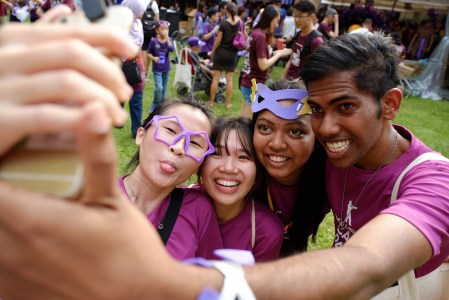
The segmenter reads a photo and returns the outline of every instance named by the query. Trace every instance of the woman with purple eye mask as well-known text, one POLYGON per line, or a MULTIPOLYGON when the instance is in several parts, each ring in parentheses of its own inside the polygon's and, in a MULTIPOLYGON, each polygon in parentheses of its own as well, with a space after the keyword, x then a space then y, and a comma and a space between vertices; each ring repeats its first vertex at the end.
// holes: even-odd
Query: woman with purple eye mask
POLYGON ((328 211, 329 207, 325 185, 325 172, 326 155, 323 149, 315 139, 311 123, 311 110, 307 103, 308 94, 303 85, 299 83, 281 79, 268 86, 260 83, 256 84, 254 79, 251 97, 253 102, 251 108, 253 113, 252 124, 254 132, 253 141, 258 161, 262 164, 265 172, 260 188, 255 191, 254 198, 262 202, 274 212, 282 222, 284 226, 284 240, 281 252, 281 257, 297 252, 306 251, 309 236, 315 237, 319 225, 328 211))
POLYGON ((208 108, 194 98, 184 98, 180 100, 168 101, 156 107, 137 131, 136 142, 139 148, 127 167, 126 175, 119 179, 119 185, 130 201, 140 209, 154 226, 160 235, 169 253, 175 258, 180 260, 195 257, 216 258, 212 250, 223 248, 223 244, 214 210, 207 197, 198 189, 176 188, 196 173, 206 156, 214 152, 214 148, 210 142, 209 138, 213 125, 214 117, 208 108))

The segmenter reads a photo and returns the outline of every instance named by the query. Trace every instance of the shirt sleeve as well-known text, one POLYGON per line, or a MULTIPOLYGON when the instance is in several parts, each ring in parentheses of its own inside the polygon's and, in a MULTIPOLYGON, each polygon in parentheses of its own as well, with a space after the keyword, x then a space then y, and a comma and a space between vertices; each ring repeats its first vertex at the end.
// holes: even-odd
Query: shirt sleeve
POLYGON ((156 1, 153 1, 151 8, 152 8, 154 14, 159 14, 159 10, 158 5, 156 1))
POLYGON ((172 38, 170 37, 169 37, 171 44, 172 45, 168 46, 168 50, 169 52, 173 52, 174 50, 174 43, 172 38))
POLYGON ((418 229, 428 240, 433 250, 433 256, 440 256, 442 260, 449 256, 449 175, 449 163, 438 161, 426 161, 415 167, 406 174, 401 182, 398 194, 398 199, 387 208, 381 212, 396 215, 406 220, 418 229), (446 252, 442 253, 442 248, 446 248, 446 252))
POLYGON ((256 50, 256 55, 257 59, 262 58, 268 58, 267 44, 264 36, 260 35, 256 35, 253 40, 252 43, 256 50))
POLYGON ((321 36, 317 37, 312 41, 312 42, 310 46, 311 52, 313 52, 319 47, 323 44, 323 40, 321 36))

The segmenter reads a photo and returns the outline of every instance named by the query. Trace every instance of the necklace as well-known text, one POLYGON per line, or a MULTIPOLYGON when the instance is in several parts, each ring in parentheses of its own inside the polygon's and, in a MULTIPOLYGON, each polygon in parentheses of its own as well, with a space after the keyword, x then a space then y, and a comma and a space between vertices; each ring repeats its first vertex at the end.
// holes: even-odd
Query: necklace
POLYGON ((130 177, 128 176, 127 175, 124 179, 124 181, 126 177, 127 181, 127 186, 128 186, 131 193, 131 199, 130 199, 133 204, 137 204, 137 202, 138 198, 133 189, 130 181, 130 177))
POLYGON ((390 159, 397 148, 398 138, 399 134, 396 130, 395 141, 394 146, 389 154, 384 161, 380 164, 372 175, 368 179, 364 185, 361 191, 354 202, 354 204, 351 199, 348 203, 347 208, 346 216, 343 220, 343 208, 345 197, 346 186, 348 173, 348 168, 346 168, 345 175, 343 191, 342 196, 341 208, 340 217, 341 217, 338 228, 344 228, 347 223, 350 227, 352 225, 351 216, 352 211, 357 209, 356 205, 372 179, 380 170, 390 159))
MULTIPOLYGON (((131 201, 134 205, 138 206, 137 200, 138 202, 138 197, 134 191, 134 190, 132 187, 129 176, 125 177, 128 179, 127 182, 127 186, 128 186, 131 193, 131 201)), ((159 221, 158 229, 161 230, 162 230, 164 226, 164 222, 168 209, 167 209, 164 214, 160 222, 159 221)), ((169 202, 170 204, 171 199, 171 195, 170 194, 169 202)), ((139 208, 142 210, 143 210, 143 208, 139 208)))

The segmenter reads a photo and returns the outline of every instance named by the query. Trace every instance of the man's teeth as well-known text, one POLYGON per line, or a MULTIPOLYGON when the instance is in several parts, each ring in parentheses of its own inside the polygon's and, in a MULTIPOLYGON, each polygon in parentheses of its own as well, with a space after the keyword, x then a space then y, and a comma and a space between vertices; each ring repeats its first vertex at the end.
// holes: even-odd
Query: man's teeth
POLYGON ((345 140, 347 141, 332 142, 334 143, 328 142, 327 141, 326 145, 329 151, 335 153, 340 152, 344 150, 349 146, 350 142, 349 140, 345 140))
POLYGON ((233 187, 238 185, 239 184, 238 181, 222 180, 217 180, 216 183, 222 186, 229 187, 233 187))
POLYGON ((287 158, 283 156, 269 156, 269 159, 275 162, 283 162, 287 160, 287 158))

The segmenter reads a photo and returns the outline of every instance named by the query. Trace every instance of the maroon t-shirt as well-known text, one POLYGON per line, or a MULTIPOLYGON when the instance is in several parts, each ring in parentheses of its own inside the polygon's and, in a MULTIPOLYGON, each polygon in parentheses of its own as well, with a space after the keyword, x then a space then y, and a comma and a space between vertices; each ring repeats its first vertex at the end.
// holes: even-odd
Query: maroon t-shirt
POLYGON ((247 44, 247 48, 244 65, 242 71, 243 72, 241 85, 248 88, 252 87, 251 79, 255 78, 257 83, 265 83, 268 76, 268 72, 260 70, 257 59, 262 58, 269 58, 269 52, 265 34, 261 29, 258 28, 253 30, 248 40, 247 44))
POLYGON ((300 77, 300 71, 303 67, 306 60, 310 53, 314 52, 317 48, 323 44, 323 40, 321 36, 315 37, 309 44, 309 51, 303 51, 306 42, 310 35, 313 31, 305 36, 301 35, 301 33, 298 34, 296 42, 292 45, 292 54, 290 60, 290 65, 286 73, 286 78, 293 80, 300 77))
POLYGON ((41 7, 43 11, 47 11, 51 8, 60 4, 64 4, 68 6, 74 11, 75 9, 74 1, 72 0, 47 0, 41 7))

